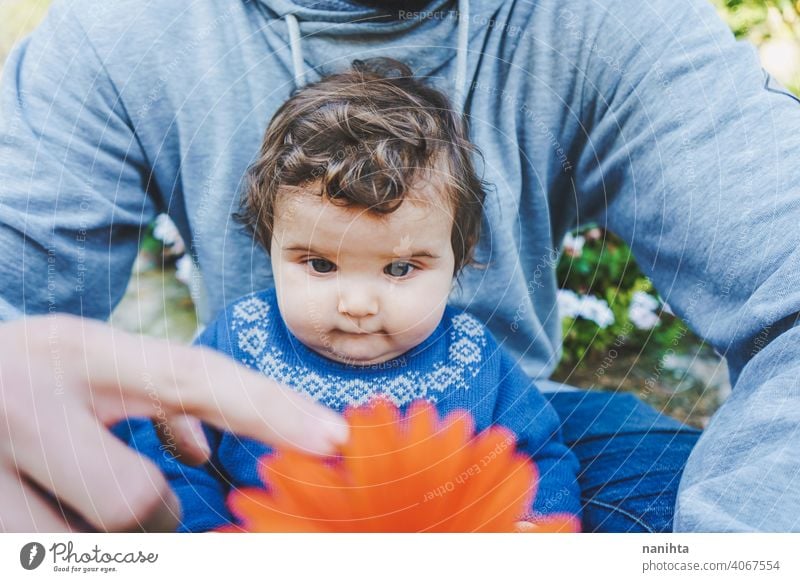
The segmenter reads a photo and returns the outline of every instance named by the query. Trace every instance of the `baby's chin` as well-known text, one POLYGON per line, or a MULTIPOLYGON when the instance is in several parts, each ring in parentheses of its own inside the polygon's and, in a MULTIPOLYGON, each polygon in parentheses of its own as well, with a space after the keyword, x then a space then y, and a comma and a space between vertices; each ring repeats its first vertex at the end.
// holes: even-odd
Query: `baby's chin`
MULTIPOLYGON (((371 342, 367 337, 354 340, 358 343, 363 341, 364 346, 356 345, 352 345, 353 342, 336 342, 328 348, 322 348, 312 347, 311 349, 324 356, 340 363, 356 366, 372 366, 384 363, 393 359, 399 356, 407 350, 387 348, 381 349, 374 345, 367 345, 371 342)), ((373 339, 373 342, 380 341, 373 339)))

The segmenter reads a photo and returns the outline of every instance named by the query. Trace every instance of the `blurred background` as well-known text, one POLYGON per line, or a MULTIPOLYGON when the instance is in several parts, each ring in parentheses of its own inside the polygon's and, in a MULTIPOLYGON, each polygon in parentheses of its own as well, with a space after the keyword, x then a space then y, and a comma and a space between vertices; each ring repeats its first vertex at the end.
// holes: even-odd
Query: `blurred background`
MULTIPOLYGON (((726 366, 716 353, 677 319, 638 269, 627 246, 610 233, 595 227, 567 235, 558 269, 560 286, 559 307, 564 333, 564 353, 554 378, 579 386, 602 390, 631 391, 677 419, 702 428, 730 391, 726 366)), ((197 331, 197 318, 189 287, 192 277, 192 262, 184 254, 184 244, 168 217, 161 215, 149 228, 141 248, 126 295, 112 316, 112 324, 124 329, 188 343, 197 331)), ((764 67, 781 83, 800 96, 800 0, 711 0, 737 38, 749 41, 757 47, 764 67)), ((46 13, 51 0, 0 0, 0 64, 18 40, 32 30, 46 13)))

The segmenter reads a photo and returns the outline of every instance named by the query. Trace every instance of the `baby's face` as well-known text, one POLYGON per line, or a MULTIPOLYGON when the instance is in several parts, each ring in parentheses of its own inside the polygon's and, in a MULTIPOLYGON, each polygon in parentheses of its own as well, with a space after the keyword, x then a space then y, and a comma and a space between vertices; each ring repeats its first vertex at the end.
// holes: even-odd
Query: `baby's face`
POLYGON ((341 207, 311 193, 288 195, 278 202, 273 229, 271 258, 279 308, 289 330, 306 346, 325 357, 351 365, 371 365, 387 361, 404 353, 428 338, 441 320, 453 280, 454 256, 451 245, 452 214, 442 196, 409 196, 396 211, 380 217, 360 208, 341 207))

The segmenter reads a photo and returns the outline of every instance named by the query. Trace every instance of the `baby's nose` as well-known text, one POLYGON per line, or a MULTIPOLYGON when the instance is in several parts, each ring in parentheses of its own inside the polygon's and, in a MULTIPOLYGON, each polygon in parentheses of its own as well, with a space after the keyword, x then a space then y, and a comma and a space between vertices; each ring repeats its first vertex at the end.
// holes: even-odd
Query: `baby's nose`
POLYGON ((341 291, 339 297, 338 311, 343 314, 355 318, 361 318, 377 314, 378 312, 378 298, 365 287, 360 286, 345 291, 341 291))

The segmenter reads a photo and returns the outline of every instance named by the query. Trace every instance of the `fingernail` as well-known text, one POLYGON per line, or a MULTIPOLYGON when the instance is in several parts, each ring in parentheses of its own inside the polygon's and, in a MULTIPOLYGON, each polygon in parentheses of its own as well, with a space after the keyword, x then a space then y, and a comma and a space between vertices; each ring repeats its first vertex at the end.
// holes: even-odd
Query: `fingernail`
POLYGON ((339 445, 346 443, 349 437, 349 425, 340 415, 330 416, 330 419, 322 420, 328 434, 328 438, 336 444, 339 445))
POLYGON ((349 426, 345 418, 333 410, 326 408, 317 406, 311 415, 314 419, 315 424, 322 429, 320 436, 335 444, 343 444, 348 440, 349 434, 349 426))
POLYGON ((333 454, 337 446, 345 443, 349 436, 349 427, 344 418, 332 411, 315 406, 305 415, 302 436, 303 448, 307 453, 326 455, 333 454))

